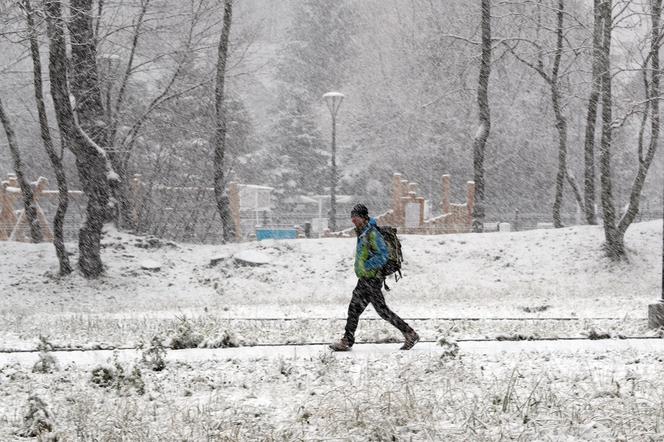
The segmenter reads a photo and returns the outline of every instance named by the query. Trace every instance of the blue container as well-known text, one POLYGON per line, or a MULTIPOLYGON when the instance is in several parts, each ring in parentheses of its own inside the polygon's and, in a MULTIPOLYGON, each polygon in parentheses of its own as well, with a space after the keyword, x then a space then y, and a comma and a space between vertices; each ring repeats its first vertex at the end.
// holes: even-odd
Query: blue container
POLYGON ((257 240, 274 239, 297 239, 297 233, 296 229, 292 228, 256 228, 256 236, 257 240))

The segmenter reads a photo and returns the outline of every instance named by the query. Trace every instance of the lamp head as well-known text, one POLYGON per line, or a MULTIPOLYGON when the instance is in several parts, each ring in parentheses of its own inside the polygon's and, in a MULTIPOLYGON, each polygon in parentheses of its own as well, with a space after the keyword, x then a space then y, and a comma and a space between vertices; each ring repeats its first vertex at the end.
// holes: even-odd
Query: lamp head
POLYGON ((323 95, 323 99, 324 99, 332 115, 336 116, 339 108, 345 96, 339 92, 328 92, 323 95))

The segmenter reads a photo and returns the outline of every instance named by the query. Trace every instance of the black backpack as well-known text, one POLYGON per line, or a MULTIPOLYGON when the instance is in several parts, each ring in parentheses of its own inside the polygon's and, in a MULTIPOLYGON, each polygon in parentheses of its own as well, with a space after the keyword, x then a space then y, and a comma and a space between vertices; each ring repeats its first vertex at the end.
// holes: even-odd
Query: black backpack
MULTIPOLYGON (((384 279, 391 274, 395 274, 395 282, 402 278, 401 267, 403 260, 402 249, 400 241, 397 235, 397 228, 389 226, 376 226, 377 231, 381 234, 388 248, 388 260, 381 270, 381 274, 384 279)), ((385 289, 389 292, 390 288, 384 282, 385 289)))

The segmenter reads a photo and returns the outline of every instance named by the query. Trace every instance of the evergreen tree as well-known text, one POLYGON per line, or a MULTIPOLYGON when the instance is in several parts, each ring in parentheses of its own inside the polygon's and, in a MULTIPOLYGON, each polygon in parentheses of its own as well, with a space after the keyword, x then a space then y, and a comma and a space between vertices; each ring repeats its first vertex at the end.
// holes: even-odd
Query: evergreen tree
POLYGON ((329 90, 341 90, 347 68, 347 61, 352 50, 350 44, 354 26, 351 13, 346 1, 307 0, 299 4, 288 32, 288 43, 282 51, 282 61, 277 69, 277 77, 280 82, 278 106, 274 111, 275 118, 270 137, 270 152, 266 152, 265 160, 269 162, 267 166, 271 173, 270 179, 280 195, 315 192, 322 193, 327 182, 323 177, 329 176, 329 141, 322 135, 317 123, 324 114, 322 95, 329 90))

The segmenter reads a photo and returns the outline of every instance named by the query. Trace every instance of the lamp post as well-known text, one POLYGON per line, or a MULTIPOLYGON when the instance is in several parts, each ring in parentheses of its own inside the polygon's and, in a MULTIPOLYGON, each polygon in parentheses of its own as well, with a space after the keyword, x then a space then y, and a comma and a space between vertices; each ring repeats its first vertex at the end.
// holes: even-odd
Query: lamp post
POLYGON ((332 120, 331 163, 330 199, 329 224, 330 231, 336 231, 336 185, 337 181, 336 160, 336 116, 339 108, 344 98, 344 94, 337 92, 329 92, 322 95, 330 111, 332 120))

